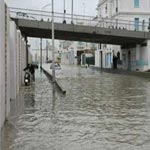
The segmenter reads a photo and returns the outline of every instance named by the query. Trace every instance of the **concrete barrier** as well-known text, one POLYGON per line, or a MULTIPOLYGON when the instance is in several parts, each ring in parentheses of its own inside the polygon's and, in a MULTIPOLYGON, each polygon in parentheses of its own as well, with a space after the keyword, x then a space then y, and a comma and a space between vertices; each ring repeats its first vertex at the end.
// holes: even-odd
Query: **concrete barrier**
POLYGON ((128 75, 140 77, 146 78, 150 78, 150 72, 142 72, 130 71, 118 69, 102 69, 99 67, 92 66, 89 68, 95 69, 93 70, 101 71, 109 73, 119 74, 128 75))
MULTIPOLYGON (((60 83, 59 84, 57 78, 55 83, 57 88, 62 94, 66 94, 66 90, 63 90, 63 88, 60 83)), ((43 68, 41 66, 41 69, 45 74, 48 78, 48 79, 52 81, 52 75, 47 71, 43 68)))
POLYGON ((0 0, 0 128, 2 127, 5 120, 5 17, 4 4, 4 0, 0 0))

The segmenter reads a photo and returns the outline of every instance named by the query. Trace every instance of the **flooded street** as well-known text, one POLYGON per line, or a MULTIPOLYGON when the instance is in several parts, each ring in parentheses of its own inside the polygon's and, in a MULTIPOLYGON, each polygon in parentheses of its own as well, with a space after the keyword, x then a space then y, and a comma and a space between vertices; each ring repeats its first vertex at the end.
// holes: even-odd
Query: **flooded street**
POLYGON ((62 84, 66 91, 66 95, 63 95, 56 90, 53 89, 52 85, 49 81, 46 76, 38 71, 36 71, 36 81, 31 86, 23 87, 16 101, 12 103, 14 109, 11 113, 10 121, 8 121, 4 127, 3 131, 2 144, 1 149, 4 150, 150 150, 150 80, 142 78, 131 76, 107 73, 97 71, 87 68, 83 68, 71 66, 61 68, 65 71, 57 71, 57 75, 58 79, 62 84))

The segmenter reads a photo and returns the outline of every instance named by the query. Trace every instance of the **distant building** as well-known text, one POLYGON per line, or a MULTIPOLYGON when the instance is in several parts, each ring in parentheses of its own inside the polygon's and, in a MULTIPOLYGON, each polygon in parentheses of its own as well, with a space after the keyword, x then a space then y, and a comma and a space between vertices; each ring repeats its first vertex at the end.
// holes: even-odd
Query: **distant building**
MULTIPOLYGON (((47 61, 52 61, 52 47, 48 41, 47 40, 46 45, 43 49, 42 47, 42 63, 47 63, 47 61)), ((40 64, 38 63, 40 63, 40 59, 41 55, 40 57, 41 53, 40 52, 41 50, 37 48, 38 49, 31 49, 30 51, 32 55, 32 62, 40 64)), ((55 59, 56 61, 59 56, 59 52, 57 48, 55 48, 55 59)))
MULTIPOLYGON (((147 28, 150 23, 150 0, 103 0, 99 0, 97 7, 97 14, 99 22, 102 18, 116 20, 116 24, 118 23, 118 24, 122 22, 122 25, 117 26, 117 24, 113 28, 127 29, 128 30, 129 28, 136 31, 140 30, 141 31, 148 31, 148 28, 147 28), (129 22, 128 26, 122 21, 129 21, 129 22)), ((101 67, 108 68, 110 68, 112 62, 113 56, 113 50, 115 55, 119 52, 120 52, 121 66, 121 68, 131 70, 142 70, 140 71, 148 70, 150 67, 148 61, 150 59, 150 55, 148 51, 149 47, 148 46, 149 44, 147 40, 145 43, 140 43, 134 47, 127 47, 129 48, 124 47, 108 45, 101 44, 100 48, 99 49, 96 53, 96 55, 101 55, 96 59, 97 65, 96 63, 97 66, 102 65, 101 67), (100 59, 102 58, 103 60, 100 59)))
POLYGON ((85 64, 85 60, 84 62, 85 59, 82 59, 83 57, 87 55, 88 56, 87 53, 90 53, 91 55, 91 51, 93 52, 93 56, 94 58, 94 53, 97 47, 97 44, 93 43, 90 43, 78 41, 79 42, 73 42, 69 45, 68 46, 68 47, 63 49, 59 52, 61 52, 61 62, 64 64, 70 64, 81 65, 85 64), (84 55, 85 53, 86 55, 84 55))

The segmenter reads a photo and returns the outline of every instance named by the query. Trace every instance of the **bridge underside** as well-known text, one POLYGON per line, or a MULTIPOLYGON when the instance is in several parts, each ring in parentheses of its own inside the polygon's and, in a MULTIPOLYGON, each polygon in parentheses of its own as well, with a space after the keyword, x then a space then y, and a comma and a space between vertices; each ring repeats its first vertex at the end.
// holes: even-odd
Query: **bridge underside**
MULTIPOLYGON (((76 41, 92 42, 97 43, 112 44, 117 45, 121 45, 132 46, 136 44, 140 44, 144 42, 149 36, 149 34, 150 33, 133 31, 121 30, 112 29, 97 27, 83 26, 79 25, 63 24, 59 23, 55 23, 55 39, 65 40, 76 41)), ((28 36, 26 37, 46 38, 51 38, 51 22, 43 22, 31 20, 19 19, 15 19, 16 23, 21 31, 23 35, 28 36)))

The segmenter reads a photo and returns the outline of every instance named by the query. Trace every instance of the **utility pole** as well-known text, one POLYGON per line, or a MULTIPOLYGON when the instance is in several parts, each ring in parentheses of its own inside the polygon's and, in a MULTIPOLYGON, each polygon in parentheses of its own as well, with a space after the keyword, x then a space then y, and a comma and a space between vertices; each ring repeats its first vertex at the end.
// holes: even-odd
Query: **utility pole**
POLYGON ((64 18, 63 23, 66 24, 65 15, 66 15, 66 11, 65 7, 66 3, 65 5, 65 0, 64 1, 64 18))
POLYGON ((71 24, 73 24, 73 0, 72 0, 72 4, 71 9, 72 7, 71 18, 71 24))
POLYGON ((46 63, 48 63, 48 39, 46 42, 46 63))
POLYGON ((40 40, 40 67, 42 70, 42 37, 40 40))
MULTIPOLYGON (((44 18, 42 18, 42 12, 44 10, 44 8, 46 8, 46 7, 51 5, 51 3, 47 4, 45 6, 42 7, 42 9, 41 9, 41 21, 44 21, 44 18)), ((46 62, 48 58, 48 55, 46 56, 46 62)), ((41 45, 42 45, 42 38, 41 38, 41 45)), ((41 48, 41 55, 42 55, 42 48, 41 48)), ((42 67, 42 63, 40 64, 40 67, 42 67)), ((42 62, 42 57, 41 57, 41 62, 42 62)), ((42 47, 42 46, 41 47, 42 47)), ((47 53, 48 53, 48 52, 47 53)))
POLYGON ((54 63, 55 56, 55 51, 54 38, 54 1, 52 0, 52 82, 55 83, 55 64, 54 66, 55 62, 54 63))
POLYGON ((26 66, 27 66, 29 62, 28 57, 29 57, 28 50, 28 41, 27 37, 25 37, 26 47, 26 66))

